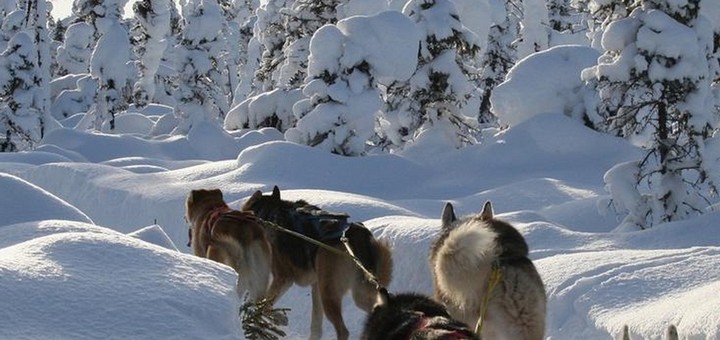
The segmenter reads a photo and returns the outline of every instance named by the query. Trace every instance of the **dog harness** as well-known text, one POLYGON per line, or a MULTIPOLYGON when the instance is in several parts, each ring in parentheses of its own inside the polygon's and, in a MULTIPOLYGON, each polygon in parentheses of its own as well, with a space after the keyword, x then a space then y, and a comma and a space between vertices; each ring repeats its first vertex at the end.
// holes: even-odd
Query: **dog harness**
POLYGON ((471 335, 470 331, 466 331, 457 329, 440 329, 434 328, 432 323, 428 321, 432 318, 420 313, 418 313, 422 315, 418 321, 415 326, 415 330, 410 334, 410 338, 408 340, 412 338, 412 336, 418 332, 425 331, 436 333, 442 333, 437 335, 434 339, 443 340, 461 340, 474 339, 473 335, 471 335))
MULTIPOLYGON (((233 210, 223 203, 212 209, 208 214, 204 223, 200 225, 201 229, 200 232, 204 233, 207 238, 210 239, 213 227, 218 220, 222 217, 228 217, 240 222, 255 220, 255 215, 251 212, 242 212, 233 210), (236 214, 230 214, 234 212, 236 214)), ((191 246, 192 240, 192 229, 189 227, 188 234, 188 246, 191 246)))
POLYGON ((349 215, 331 213, 326 211, 313 209, 304 209, 300 208, 291 213, 293 223, 292 230, 321 241, 336 239, 340 238, 346 230, 350 227, 351 223, 347 221, 349 215))

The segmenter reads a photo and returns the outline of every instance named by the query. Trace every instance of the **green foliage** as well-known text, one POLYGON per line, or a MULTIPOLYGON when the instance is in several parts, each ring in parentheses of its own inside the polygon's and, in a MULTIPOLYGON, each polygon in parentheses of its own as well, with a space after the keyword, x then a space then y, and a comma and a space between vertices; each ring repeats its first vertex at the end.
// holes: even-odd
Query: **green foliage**
POLYGON ((286 308, 274 308, 269 300, 265 299, 258 302, 248 302, 246 294, 245 302, 240 309, 240 315, 245 338, 247 339, 274 340, 281 339, 287 335, 280 327, 287 326, 288 322, 287 313, 290 309, 286 308))

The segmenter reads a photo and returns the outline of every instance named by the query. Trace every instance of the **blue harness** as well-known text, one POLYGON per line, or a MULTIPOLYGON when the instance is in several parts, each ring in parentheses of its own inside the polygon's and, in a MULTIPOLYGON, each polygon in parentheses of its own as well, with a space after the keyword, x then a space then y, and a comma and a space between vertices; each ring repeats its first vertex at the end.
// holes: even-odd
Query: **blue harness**
POLYGON ((345 231, 350 227, 351 223, 347 221, 349 216, 345 214, 332 213, 317 209, 297 208, 292 214, 293 226, 293 230, 302 234, 313 238, 320 241, 340 239, 345 231))

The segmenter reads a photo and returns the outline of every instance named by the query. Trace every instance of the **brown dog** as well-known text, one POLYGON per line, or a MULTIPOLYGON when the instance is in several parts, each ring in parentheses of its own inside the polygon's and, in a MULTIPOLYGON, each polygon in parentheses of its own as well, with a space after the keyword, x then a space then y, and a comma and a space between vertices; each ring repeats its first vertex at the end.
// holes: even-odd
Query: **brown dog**
MULTIPOLYGON (((377 290, 351 260, 281 231, 270 232, 267 228, 272 247, 272 270, 273 278, 267 296, 276 301, 294 284, 305 286, 312 285, 312 300, 311 339, 318 339, 322 335, 322 311, 335 328, 337 339, 344 340, 348 338, 349 334, 342 317, 341 308, 343 296, 350 289, 356 305, 367 312, 371 311, 376 300, 377 290)), ((386 286, 390 280, 392 268, 391 250, 388 245, 375 239, 370 231, 359 223, 347 223, 347 215, 330 213, 301 200, 293 202, 281 199, 279 189, 275 186, 271 195, 264 195, 259 191, 255 192, 242 207, 242 211, 253 211, 258 217, 287 229, 295 231, 322 242, 342 251, 346 251, 339 238, 344 232, 353 251, 367 269, 375 275, 381 285, 386 286)))
POLYGON ((258 221, 252 213, 233 210, 228 207, 223 198, 222 192, 218 189, 207 190, 201 189, 191 191, 186 200, 186 217, 191 226, 189 235, 192 248, 195 255, 213 260, 231 266, 238 274, 238 292, 241 296, 247 290, 252 301, 257 301, 265 296, 270 278, 271 254, 271 248, 265 233, 258 221))

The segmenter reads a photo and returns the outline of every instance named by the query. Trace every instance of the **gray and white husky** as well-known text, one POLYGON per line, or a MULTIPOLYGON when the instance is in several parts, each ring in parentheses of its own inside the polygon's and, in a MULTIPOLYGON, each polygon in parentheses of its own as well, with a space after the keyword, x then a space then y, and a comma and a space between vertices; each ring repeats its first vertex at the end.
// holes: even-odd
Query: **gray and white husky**
POLYGON ((451 204, 447 202, 442 213, 442 232, 432 245, 430 256, 430 265, 433 276, 435 298, 446 305, 451 316, 471 326, 475 326, 481 317, 482 309, 486 308, 482 325, 481 338, 497 340, 538 340, 544 337, 546 310, 546 294, 542 280, 535 267, 528 257, 528 246, 522 235, 510 224, 494 218, 491 202, 486 202, 481 213, 458 219, 451 204), (500 275, 495 287, 488 291, 491 275, 498 268, 500 275), (484 301, 488 301, 487 306, 483 306, 484 301))

